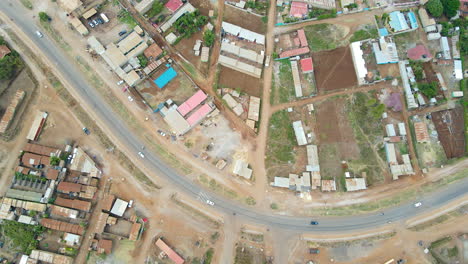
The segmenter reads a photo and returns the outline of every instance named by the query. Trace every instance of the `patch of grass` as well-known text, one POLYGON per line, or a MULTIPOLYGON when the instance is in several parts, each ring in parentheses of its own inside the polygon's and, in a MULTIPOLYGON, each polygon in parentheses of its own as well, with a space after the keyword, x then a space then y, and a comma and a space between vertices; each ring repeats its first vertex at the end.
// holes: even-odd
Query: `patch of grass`
POLYGON ((137 23, 133 16, 127 10, 123 9, 119 12, 118 16, 118 20, 122 23, 127 24, 129 27, 134 28, 137 24, 137 23))
POLYGON ((187 62, 182 62, 181 65, 191 76, 192 77, 196 79, 197 77, 198 79, 198 75, 197 71, 193 65, 187 62))
POLYGON ((338 39, 342 37, 337 27, 331 24, 323 23, 325 24, 320 24, 312 25, 304 27, 304 28, 309 45, 310 49, 315 52, 326 50, 331 50, 336 48, 342 44, 338 39))
POLYGON ((370 25, 366 25, 363 29, 355 31, 349 41, 352 42, 354 42, 369 39, 373 39, 378 37, 378 31, 375 27, 370 25))
POLYGON ((295 98, 293 77, 292 74, 291 64, 288 59, 284 59, 277 62, 275 62, 275 68, 280 72, 276 75, 274 70, 273 72, 272 81, 272 86, 270 97, 270 103, 273 104, 285 103, 291 101, 295 98), (278 62, 279 66, 276 64, 278 62))
POLYGON ((38 241, 35 239, 44 232, 44 227, 40 226, 29 225, 21 223, 14 221, 4 220, 0 225, 0 231, 1 237, 8 239, 12 244, 13 248, 21 252, 29 255, 33 249, 36 249, 38 245, 38 241))
POLYGON ((271 209, 275 210, 279 209, 279 207, 277 203, 271 203, 270 206, 271 209))
POLYGON ((201 174, 198 178, 199 182, 206 186, 210 189, 216 192, 231 199, 239 199, 237 192, 223 185, 218 183, 215 179, 210 179, 205 175, 201 174))
POLYGON ((202 212, 203 211, 198 210, 178 199, 177 199, 176 195, 172 195, 171 198, 172 201, 177 205, 189 212, 191 215, 196 216, 197 216, 204 219, 217 228, 221 227, 220 226, 220 223, 202 212))
POLYGON ((22 4, 24 6, 28 9, 32 10, 33 9, 33 5, 31 1, 29 0, 20 0, 20 1, 22 4))
POLYGON ((344 241, 330 242, 315 242, 309 241, 307 242, 308 246, 313 247, 335 247, 352 246, 350 245, 366 242, 376 241, 385 240, 390 238, 396 235, 396 232, 391 232, 389 233, 383 234, 370 237, 344 241))
POLYGON ((449 220, 457 217, 462 216, 464 211, 468 210, 468 204, 464 206, 459 208, 455 210, 440 216, 433 219, 420 224, 414 226, 410 228, 409 229, 409 230, 416 231, 421 231, 433 226, 443 223, 449 220))
POLYGON ((448 236, 446 237, 444 237, 435 241, 431 243, 429 249, 434 249, 439 247, 447 243, 452 240, 452 237, 448 236))
POLYGON ((246 198, 245 201, 247 205, 254 206, 256 203, 255 199, 251 196, 250 196, 246 198))
POLYGON ((459 251, 458 252, 458 247, 456 246, 452 247, 454 248, 449 248, 447 254, 449 258, 458 257, 459 251))

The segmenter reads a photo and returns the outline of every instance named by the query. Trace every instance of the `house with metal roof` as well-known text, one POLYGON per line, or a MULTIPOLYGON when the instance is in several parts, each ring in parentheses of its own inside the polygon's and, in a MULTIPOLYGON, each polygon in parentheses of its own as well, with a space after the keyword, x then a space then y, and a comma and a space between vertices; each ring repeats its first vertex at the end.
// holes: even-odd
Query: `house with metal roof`
POLYGON ((233 24, 226 22, 222 21, 222 29, 224 33, 252 42, 254 42, 258 44, 265 45, 265 36, 261 34, 248 30, 233 24))
POLYGON ((406 20, 405 16, 402 12, 398 11, 394 11, 389 14, 390 19, 389 24, 391 28, 392 28, 394 32, 398 32, 403 31, 410 29, 406 20))
POLYGON ((156 241, 155 245, 162 251, 176 264, 182 264, 186 261, 184 259, 171 248, 160 238, 156 241))
POLYGON ((373 52, 374 52, 377 64, 397 63, 399 60, 396 46, 395 42, 387 41, 385 37, 380 37, 378 41, 376 41, 372 42, 373 52))
POLYGON ((366 78, 368 72, 367 70, 366 63, 363 56, 364 53, 361 49, 361 42, 357 41, 359 42, 354 42, 350 45, 353 62, 354 67, 359 84, 364 84, 365 82, 365 76, 366 78))
POLYGON ((307 140, 305 134, 302 124, 302 121, 298 120, 300 121, 296 121, 292 123, 298 145, 300 146, 305 145, 307 144, 307 140))
POLYGON ((346 189, 348 191, 357 191, 367 189, 366 185, 366 181, 365 178, 351 178, 349 179, 345 179, 346 189))
POLYGON ((454 70, 453 74, 456 80, 460 80, 463 79, 463 75, 462 66, 461 60, 454 60, 454 70))
POLYGON ((248 163, 242 160, 236 160, 233 170, 233 173, 236 175, 244 177, 246 179, 250 179, 252 175, 252 168, 251 170, 248 166, 248 163))
POLYGON ((451 56, 450 47, 448 43, 448 38, 446 37, 441 37, 440 39, 440 43, 442 55, 444 59, 449 60, 451 59, 451 56))
POLYGON ((111 213, 117 216, 118 216, 122 217, 126 210, 128 206, 128 202, 118 198, 115 201, 113 206, 110 212, 111 213))

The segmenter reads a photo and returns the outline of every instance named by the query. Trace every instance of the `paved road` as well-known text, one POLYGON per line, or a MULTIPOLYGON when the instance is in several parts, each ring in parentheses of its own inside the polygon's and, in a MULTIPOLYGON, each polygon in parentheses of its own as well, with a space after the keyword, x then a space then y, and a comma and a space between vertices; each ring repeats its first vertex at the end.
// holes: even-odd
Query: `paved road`
MULTIPOLYGON (((466 194, 468 183, 468 178, 432 193, 427 197, 422 197, 418 200, 423 202, 423 206, 415 209, 411 203, 388 209, 383 216, 379 213, 355 216, 337 217, 319 217, 320 226, 309 226, 310 218, 300 217, 277 216, 256 211, 254 208, 247 207, 223 198, 202 188, 174 170, 163 162, 157 155, 146 151, 146 158, 141 161, 148 169, 155 172, 155 174, 166 178, 176 186, 184 193, 196 198, 201 191, 207 193, 216 204, 214 209, 227 214, 233 214, 245 220, 266 225, 272 228, 278 227, 292 230, 322 233, 362 230, 385 225, 389 220, 395 221, 409 218, 419 213, 430 211, 466 194)), ((113 131, 113 136, 123 145, 134 152, 135 158, 143 143, 110 108, 101 97, 87 82, 84 77, 54 43, 46 35, 42 38, 38 38, 35 33, 38 28, 32 18, 25 15, 24 8, 14 0, 2 0, 0 11, 10 17, 17 26, 36 43, 37 47, 32 47, 32 49, 42 53, 48 58, 68 81, 74 91, 79 97, 79 101, 88 103, 94 110, 100 124, 105 126, 113 131)))

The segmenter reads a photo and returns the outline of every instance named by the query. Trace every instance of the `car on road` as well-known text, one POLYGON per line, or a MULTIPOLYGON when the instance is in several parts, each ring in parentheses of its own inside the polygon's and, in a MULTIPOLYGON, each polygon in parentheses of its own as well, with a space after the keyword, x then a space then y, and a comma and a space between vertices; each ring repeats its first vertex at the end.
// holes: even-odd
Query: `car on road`
POLYGON ((214 202, 210 200, 206 200, 206 203, 209 205, 214 206, 214 202))
POLYGON ((417 208, 423 205, 422 204, 421 202, 418 202, 414 204, 414 207, 417 208))
POLYGON ((156 131, 162 136, 164 136, 162 137, 166 136, 166 133, 161 130, 156 131))
POLYGON ((117 85, 120 85, 124 83, 124 80, 121 80, 117 82, 117 85))
POLYGON ((138 152, 138 154, 141 158, 145 158, 145 156, 142 152, 138 152))
POLYGON ((310 224, 313 225, 317 225, 320 224, 316 221, 311 221, 310 224))
POLYGON ((90 135, 90 132, 88 128, 84 127, 82 128, 83 132, 87 135, 90 135))
POLYGON ((317 248, 309 248, 309 253, 312 254, 319 254, 320 252, 321 251, 317 248))
POLYGON ((36 35, 40 38, 44 37, 43 36, 43 35, 40 31, 36 31, 36 35))
POLYGON ((125 30, 123 30, 119 32, 118 35, 121 36, 122 36, 128 32, 125 30))

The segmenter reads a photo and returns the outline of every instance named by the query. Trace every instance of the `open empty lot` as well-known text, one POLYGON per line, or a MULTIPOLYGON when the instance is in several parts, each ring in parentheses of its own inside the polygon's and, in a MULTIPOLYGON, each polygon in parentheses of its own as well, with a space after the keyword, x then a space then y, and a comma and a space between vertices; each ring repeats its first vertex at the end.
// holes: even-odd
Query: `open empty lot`
POLYGON ((259 79, 229 68, 220 65, 219 80, 219 87, 225 88, 240 89, 241 91, 253 96, 261 97, 261 80, 259 79))
POLYGON ((464 121, 463 116, 463 111, 462 107, 458 107, 453 109, 436 112, 432 113, 433 122, 439 135, 439 139, 444 149, 446 155, 448 159, 462 157, 465 153, 464 121))
POLYGON ((319 93, 351 87, 357 84, 357 78, 355 72, 351 54, 349 47, 343 47, 337 49, 315 53, 312 56, 314 61, 314 65, 316 65, 315 72, 316 81, 319 93))
POLYGON ((266 29, 266 24, 261 21, 261 16, 254 15, 231 6, 226 4, 224 12, 224 17, 223 21, 239 26, 257 33, 264 34, 266 29))

